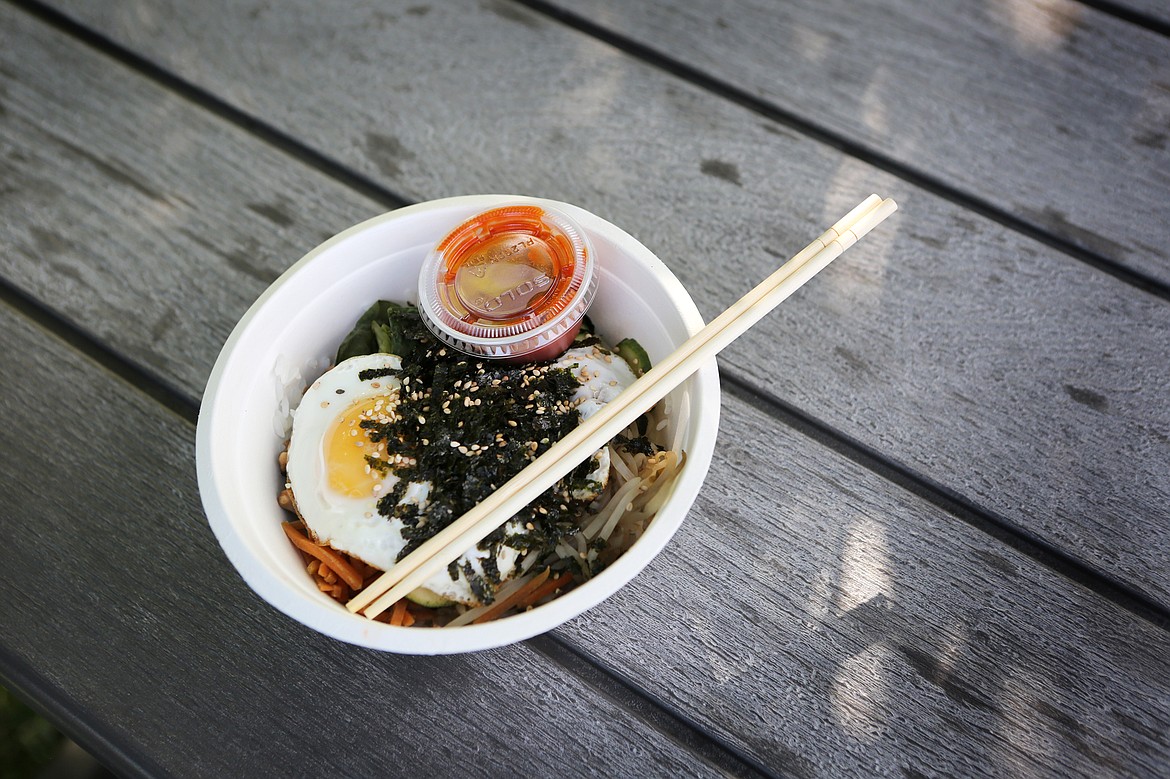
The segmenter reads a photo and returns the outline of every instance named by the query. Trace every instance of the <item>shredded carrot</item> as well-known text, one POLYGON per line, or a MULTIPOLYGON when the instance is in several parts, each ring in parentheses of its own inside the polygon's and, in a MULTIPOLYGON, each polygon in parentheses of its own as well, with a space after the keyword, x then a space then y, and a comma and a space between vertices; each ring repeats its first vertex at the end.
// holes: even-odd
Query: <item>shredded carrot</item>
POLYGON ((397 601, 392 608, 389 624, 396 626, 402 626, 407 613, 407 600, 404 598, 397 601))
POLYGON ((283 529, 294 545, 303 552, 317 558, 330 569, 341 577, 350 588, 356 590, 361 589, 363 582, 361 575, 339 554, 334 550, 315 543, 288 523, 282 523, 283 529))
POLYGON ((522 602, 516 604, 517 608, 522 609, 535 604, 545 597, 555 592, 570 583, 573 578, 573 573, 566 571, 556 578, 548 581, 531 593, 529 597, 522 602))
POLYGON ((473 620, 473 625, 495 619, 525 597, 530 592, 540 587, 549 577, 550 571, 546 568, 509 596, 495 603, 478 617, 473 620))

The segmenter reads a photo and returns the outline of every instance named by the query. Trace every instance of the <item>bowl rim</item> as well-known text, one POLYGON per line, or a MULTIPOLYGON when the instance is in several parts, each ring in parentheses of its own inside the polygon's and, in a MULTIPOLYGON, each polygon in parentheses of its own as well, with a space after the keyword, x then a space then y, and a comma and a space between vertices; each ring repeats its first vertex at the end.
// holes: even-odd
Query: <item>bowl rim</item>
POLYGON ((254 592, 271 605, 298 622, 339 640, 373 649, 408 654, 442 654, 479 651, 521 641, 554 628, 592 608, 628 583, 665 548, 691 507, 704 480, 713 455, 721 404, 717 365, 713 357, 683 384, 689 391, 688 444, 684 478, 677 479, 661 514, 677 513, 674 521, 652 521, 635 544, 596 577, 556 599, 553 603, 527 612, 482 624, 429 630, 397 627, 367 620, 340 609, 306 611, 304 598, 254 557, 237 531, 231 510, 225 503, 218 484, 227 480, 211 457, 215 432, 232 421, 219 412, 227 389, 224 381, 233 353, 273 296, 307 267, 356 236, 399 220, 408 220, 440 210, 458 211, 492 207, 504 202, 527 202, 565 211, 589 233, 605 237, 654 276, 690 335, 704 325, 696 306, 677 277, 653 253, 630 234, 597 215, 565 202, 514 195, 466 195, 427 201, 386 212, 349 227, 310 250, 264 290, 235 325, 216 358, 201 401, 196 432, 196 464, 198 485, 208 523, 231 564, 254 592))

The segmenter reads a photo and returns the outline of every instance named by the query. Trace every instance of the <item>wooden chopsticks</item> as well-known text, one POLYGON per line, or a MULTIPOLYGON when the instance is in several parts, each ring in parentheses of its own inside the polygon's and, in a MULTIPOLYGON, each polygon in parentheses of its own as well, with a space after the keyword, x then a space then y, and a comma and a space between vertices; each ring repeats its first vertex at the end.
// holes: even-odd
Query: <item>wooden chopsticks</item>
POLYGON ((705 362, 747 330, 897 209, 895 201, 871 195, 825 232, 596 413, 554 445, 494 493, 412 552, 348 601, 347 608, 373 619, 488 535, 622 431, 698 369, 705 362))

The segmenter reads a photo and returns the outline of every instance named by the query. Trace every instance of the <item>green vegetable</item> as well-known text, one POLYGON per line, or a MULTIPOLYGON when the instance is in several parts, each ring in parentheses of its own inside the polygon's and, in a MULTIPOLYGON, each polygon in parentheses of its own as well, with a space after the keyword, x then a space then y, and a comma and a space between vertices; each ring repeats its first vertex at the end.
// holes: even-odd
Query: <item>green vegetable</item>
POLYGON ((389 325, 378 322, 372 322, 370 326, 374 334, 378 350, 381 352, 394 354, 394 340, 389 325))
POLYGON ((574 338, 572 345, 573 348, 590 346, 600 344, 601 340, 596 333, 593 324, 588 316, 583 317, 580 329, 574 338))
POLYGON ((406 598, 421 606, 429 608, 441 608, 452 605, 453 602, 425 587, 419 587, 406 595, 406 598))
POLYGON ((618 355, 623 358, 636 376, 640 376, 651 369, 651 362, 644 348, 634 338, 627 338, 617 343, 615 350, 618 355))
POLYGON ((377 301, 358 320, 352 330, 341 342, 336 357, 336 364, 352 357, 380 352, 395 354, 404 358, 410 357, 420 345, 431 340, 414 307, 386 301, 377 301))

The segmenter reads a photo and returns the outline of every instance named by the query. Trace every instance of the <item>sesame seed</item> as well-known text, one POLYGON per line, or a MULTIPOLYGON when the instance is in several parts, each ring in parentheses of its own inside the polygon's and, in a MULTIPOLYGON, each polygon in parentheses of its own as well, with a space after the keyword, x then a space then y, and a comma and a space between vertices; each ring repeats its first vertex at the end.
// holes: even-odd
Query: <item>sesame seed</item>
POLYGON ((509 420, 507 424, 512 427, 515 427, 519 426, 517 422, 513 420, 509 420))
POLYGON ((451 441, 450 444, 452 448, 458 448, 461 444, 457 441, 451 441))
POLYGON ((426 422, 425 417, 421 415, 420 414, 417 418, 420 425, 424 425, 426 422))
POLYGON ((469 451, 468 447, 464 446, 460 446, 459 448, 458 446, 458 451, 463 454, 467 454, 469 451))

